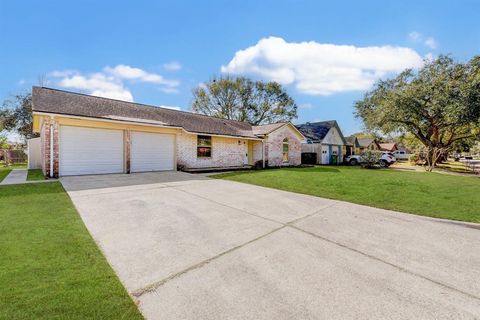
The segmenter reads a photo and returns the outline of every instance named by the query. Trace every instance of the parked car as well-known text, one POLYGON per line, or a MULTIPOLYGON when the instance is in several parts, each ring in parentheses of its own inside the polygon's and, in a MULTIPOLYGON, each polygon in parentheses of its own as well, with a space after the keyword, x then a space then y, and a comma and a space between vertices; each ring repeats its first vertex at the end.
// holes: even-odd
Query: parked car
MULTIPOLYGON (((382 154, 379 161, 379 165, 382 167, 387 167, 395 163, 396 159, 392 153, 388 152, 382 152, 382 154)), ((348 164, 353 165, 361 164, 363 162, 362 157, 362 155, 349 155, 345 160, 348 164)))
POLYGON ((396 159, 407 160, 408 160, 411 154, 404 150, 396 150, 393 154, 393 155, 396 159))

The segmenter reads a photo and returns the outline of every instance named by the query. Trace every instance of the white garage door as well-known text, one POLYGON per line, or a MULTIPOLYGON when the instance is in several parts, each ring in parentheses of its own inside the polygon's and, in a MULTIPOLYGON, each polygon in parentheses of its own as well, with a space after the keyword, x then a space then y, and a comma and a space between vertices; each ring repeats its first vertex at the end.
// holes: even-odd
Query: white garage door
POLYGON ((161 171, 168 170, 174 170, 174 135, 168 134, 147 133, 141 132, 131 132, 131 150, 130 154, 131 164, 131 172, 161 171))
POLYGON ((61 126, 59 134, 59 171, 60 176, 73 175, 119 173, 123 173, 123 131, 80 127, 65 126, 61 126))

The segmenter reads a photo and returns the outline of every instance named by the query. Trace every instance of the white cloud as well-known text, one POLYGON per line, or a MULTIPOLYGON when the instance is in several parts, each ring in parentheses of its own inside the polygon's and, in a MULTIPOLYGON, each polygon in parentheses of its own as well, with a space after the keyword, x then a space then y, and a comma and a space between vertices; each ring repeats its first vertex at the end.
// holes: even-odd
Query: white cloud
POLYGON ((236 52, 232 60, 227 65, 220 67, 223 73, 256 75, 265 79, 279 82, 286 85, 293 84, 299 92, 314 95, 330 95, 335 93, 369 89, 375 81, 389 73, 402 71, 406 68, 413 68, 420 67, 423 63, 422 57, 413 49, 402 47, 383 46, 379 47, 357 47, 350 45, 325 44, 312 41, 308 42, 290 43, 281 38, 275 37, 263 38, 255 45, 236 52))
POLYGON ((426 37, 422 34, 418 32, 414 31, 408 34, 408 38, 412 41, 417 43, 421 43, 431 49, 436 49, 438 46, 438 44, 436 40, 432 37, 426 37))
POLYGON ((415 41, 413 42, 420 41, 422 37, 422 36, 419 32, 414 31, 410 33, 409 34, 408 36, 410 40, 415 41))
POLYGON ((105 73, 110 74, 120 79, 139 80, 137 81, 154 83, 166 86, 171 88, 179 85, 179 82, 176 80, 169 80, 158 74, 149 73, 139 68, 132 67, 127 65, 118 65, 114 67, 105 67, 104 70, 105 73))
POLYGON ((122 82, 112 76, 108 76, 102 73, 96 73, 86 76, 78 73, 70 76, 65 77, 58 81, 58 85, 65 88, 85 90, 89 94, 97 96, 127 101, 133 101, 133 96, 129 90, 125 88, 122 82))
POLYGON ((25 84, 26 82, 26 80, 25 79, 21 79, 17 81, 17 85, 21 86, 25 84))
POLYGON ((177 106, 176 106, 160 105, 159 107, 168 109, 177 110, 181 110, 181 107, 177 106))
POLYGON ((52 71, 49 76, 56 79, 56 84, 64 88, 83 90, 92 95, 127 101, 133 101, 133 96, 131 92, 125 85, 125 81, 132 81, 157 84, 162 91, 169 93, 178 90, 179 81, 175 80, 166 79, 161 75, 153 73, 149 73, 139 68, 132 67, 127 65, 118 65, 114 67, 107 66, 100 72, 88 74, 83 74, 77 71, 73 70, 52 71))
POLYGON ((432 49, 436 49, 438 45, 436 41, 433 37, 429 37, 425 40, 424 44, 428 47, 432 49))
POLYGON ((181 69, 182 67, 182 66, 179 62, 175 61, 173 61, 168 63, 167 63, 163 65, 163 68, 169 71, 177 71, 181 69))

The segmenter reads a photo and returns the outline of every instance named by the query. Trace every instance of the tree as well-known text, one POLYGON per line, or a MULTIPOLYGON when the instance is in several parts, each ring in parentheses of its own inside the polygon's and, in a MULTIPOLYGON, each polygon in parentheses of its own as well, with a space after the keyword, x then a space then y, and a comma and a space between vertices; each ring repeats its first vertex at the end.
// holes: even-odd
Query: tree
POLYGON ((410 69, 406 70, 395 78, 378 82, 372 90, 365 95, 363 99, 355 103, 356 117, 361 118, 368 130, 380 130, 385 133, 411 133, 426 148, 427 171, 432 171, 441 155, 449 151, 456 142, 461 140, 479 137, 480 133, 480 56, 474 58, 467 63, 457 63, 447 56, 442 56, 432 61, 426 61, 423 67, 417 71, 410 69))
POLYGON ((8 140, 6 136, 0 132, 0 149, 4 149, 8 148, 8 140))
POLYGON ((193 91, 192 111, 220 118, 249 122, 254 125, 284 121, 289 121, 297 117, 297 106, 294 101, 280 84, 276 82, 269 82, 255 81, 242 77, 233 78, 225 75, 225 77, 215 78, 205 85, 198 86, 193 91))
POLYGON ((30 92, 25 94, 18 94, 9 99, 5 100, 0 110, 0 127, 7 131, 15 131, 25 139, 31 138, 37 135, 33 133, 32 114, 32 98, 30 92))

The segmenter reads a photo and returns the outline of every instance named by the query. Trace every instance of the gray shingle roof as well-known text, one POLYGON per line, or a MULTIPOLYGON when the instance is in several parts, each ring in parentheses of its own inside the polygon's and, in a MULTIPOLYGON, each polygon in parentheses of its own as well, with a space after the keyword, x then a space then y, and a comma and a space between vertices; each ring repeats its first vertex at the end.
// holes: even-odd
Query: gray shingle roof
POLYGON ((99 97, 42 87, 33 87, 32 92, 32 108, 34 112, 40 112, 105 119, 106 119, 176 127, 180 127, 190 132, 223 135, 254 138, 262 128, 257 128, 248 123, 238 121, 222 119, 194 113, 163 108, 136 103, 122 101, 99 97))
POLYGON ((310 123, 308 122, 304 124, 296 125, 297 129, 308 139, 314 141, 320 141, 324 139, 328 132, 332 127, 336 126, 336 120, 330 120, 332 121, 327 121, 310 123))
POLYGON ((265 135, 270 133, 281 127, 287 123, 283 122, 278 122, 280 123, 269 124, 254 126, 253 127, 253 133, 256 135, 265 135))
POLYGON ((355 138, 357 137, 353 135, 351 136, 345 137, 346 143, 348 145, 354 146, 358 146, 358 143, 357 139, 355 138), (355 141, 356 143, 357 140, 357 142, 356 144, 355 141))
POLYGON ((357 138, 358 142, 361 147, 367 147, 376 140, 372 138, 357 138))

